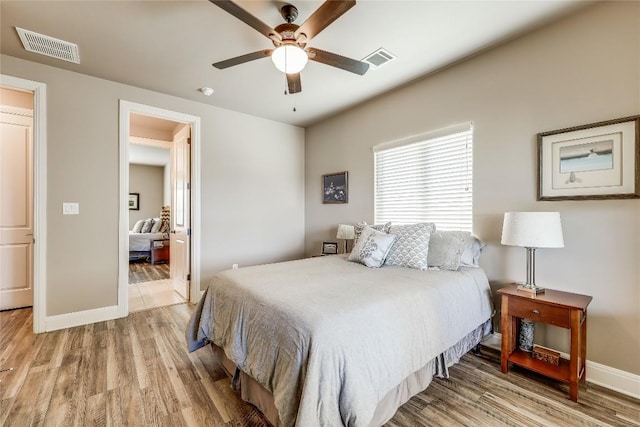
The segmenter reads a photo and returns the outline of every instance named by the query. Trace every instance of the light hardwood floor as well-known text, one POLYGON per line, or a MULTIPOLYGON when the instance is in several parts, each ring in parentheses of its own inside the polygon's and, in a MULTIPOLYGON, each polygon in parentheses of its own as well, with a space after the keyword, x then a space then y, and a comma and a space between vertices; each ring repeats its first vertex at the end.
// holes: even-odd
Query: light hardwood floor
MULTIPOLYGON (((128 318, 104 322, 38 335, 32 333, 31 309, 0 312, 0 368, 14 367, 14 371, 0 373, 0 426, 48 425, 57 426, 166 426, 267 426, 266 422, 257 410, 237 397, 230 388, 230 382, 208 348, 187 354, 183 332, 193 306, 185 303, 130 314, 128 318)), ((480 357, 467 353, 459 364, 450 369, 451 377, 446 380, 436 379, 427 390, 414 397, 399 410, 387 426, 640 426, 640 401, 591 385, 581 389, 578 404, 568 400, 565 386, 516 368, 507 375, 502 374, 495 353, 480 357)))
POLYGON ((181 297, 178 293, 174 291, 172 280, 167 279, 163 280, 159 280, 129 284, 128 286, 129 312, 135 312, 143 310, 185 302, 185 299, 181 297))

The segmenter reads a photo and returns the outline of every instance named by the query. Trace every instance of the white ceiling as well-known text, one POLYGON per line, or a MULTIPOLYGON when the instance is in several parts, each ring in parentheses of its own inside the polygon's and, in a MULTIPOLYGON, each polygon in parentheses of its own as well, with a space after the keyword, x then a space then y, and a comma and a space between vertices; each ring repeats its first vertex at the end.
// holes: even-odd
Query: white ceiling
MULTIPOLYGON (((360 60, 382 46, 398 57, 395 61, 361 76, 311 61, 301 73, 302 94, 284 95, 285 76, 266 58, 223 70, 212 68, 212 63, 273 46, 271 42, 252 28, 207 1, 15 1, 1 0, 0 5, 0 51, 5 54, 41 63, 286 123, 305 126, 537 27, 588 4, 580 0, 512 1, 420 1, 362 0, 312 40, 308 45, 360 60), (79 44, 81 64, 75 64, 28 52, 23 49, 15 30, 15 26, 79 44), (216 91, 211 97, 206 97, 197 90, 207 85, 216 91)), ((280 1, 237 1, 241 6, 273 28, 283 22, 279 12, 280 1)), ((292 1, 300 12, 295 24, 301 25, 323 1, 317 0, 292 1)))

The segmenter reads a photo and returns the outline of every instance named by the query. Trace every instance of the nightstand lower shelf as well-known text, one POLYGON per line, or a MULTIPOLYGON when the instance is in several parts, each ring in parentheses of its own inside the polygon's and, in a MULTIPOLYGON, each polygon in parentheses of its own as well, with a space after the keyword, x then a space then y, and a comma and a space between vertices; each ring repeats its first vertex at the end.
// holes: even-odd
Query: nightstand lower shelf
MULTIPOLYGON (((561 357, 557 366, 550 363, 535 359, 528 353, 517 348, 514 352, 509 355, 508 361, 514 364, 565 383, 570 383, 570 361, 561 357)), ((579 378, 581 378, 584 373, 584 368, 580 373, 579 378)))

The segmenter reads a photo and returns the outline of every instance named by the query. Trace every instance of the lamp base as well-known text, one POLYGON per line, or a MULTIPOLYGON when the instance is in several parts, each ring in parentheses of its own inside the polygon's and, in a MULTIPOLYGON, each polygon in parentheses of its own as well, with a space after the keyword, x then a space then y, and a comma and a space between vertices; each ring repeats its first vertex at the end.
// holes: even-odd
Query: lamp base
POLYGON ((545 288, 534 286, 536 285, 530 286, 532 285, 520 284, 522 285, 518 285, 517 289, 523 291, 528 292, 535 295, 545 292, 545 288))

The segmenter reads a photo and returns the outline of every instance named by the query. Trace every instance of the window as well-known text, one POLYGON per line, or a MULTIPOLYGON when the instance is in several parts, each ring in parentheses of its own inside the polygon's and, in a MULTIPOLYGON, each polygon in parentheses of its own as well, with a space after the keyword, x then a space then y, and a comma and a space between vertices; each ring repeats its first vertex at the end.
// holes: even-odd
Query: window
POLYGON ((461 230, 472 231, 472 141, 473 123, 466 123, 397 141, 381 144, 374 147, 375 177, 375 223, 391 222, 402 224, 421 222, 435 222, 437 230, 461 230))

